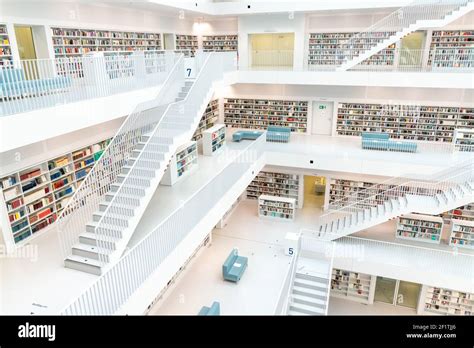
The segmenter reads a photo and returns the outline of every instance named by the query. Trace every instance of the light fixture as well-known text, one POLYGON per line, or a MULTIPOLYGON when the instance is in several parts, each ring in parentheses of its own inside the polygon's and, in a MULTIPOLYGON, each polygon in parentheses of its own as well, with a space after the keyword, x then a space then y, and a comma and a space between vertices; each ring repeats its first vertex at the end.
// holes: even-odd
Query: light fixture
POLYGON ((288 18, 291 20, 295 19, 294 18, 294 13, 295 12, 291 11, 290 10, 288 18))

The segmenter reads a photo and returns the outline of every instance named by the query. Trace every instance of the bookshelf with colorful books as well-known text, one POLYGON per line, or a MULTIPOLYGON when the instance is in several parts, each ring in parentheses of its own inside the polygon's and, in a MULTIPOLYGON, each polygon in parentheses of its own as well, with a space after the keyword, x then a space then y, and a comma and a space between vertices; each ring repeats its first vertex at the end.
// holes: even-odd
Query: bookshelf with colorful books
POLYGON ((449 223, 453 219, 467 221, 474 221, 474 202, 458 207, 445 213, 441 214, 445 222, 449 223))
POLYGON ((116 31, 102 30, 52 27, 52 38, 54 51, 56 58, 63 57, 68 57, 79 56, 90 52, 113 51, 118 53, 139 50, 161 50, 161 33, 132 32, 116 31))
POLYGON ((13 56, 10 39, 8 33, 7 26, 4 24, 0 24, 0 66, 12 63, 13 61, 13 56))
POLYGON ((188 55, 188 54, 192 57, 194 57, 195 53, 195 52, 198 48, 198 39, 196 35, 186 35, 176 34, 176 44, 175 46, 176 50, 185 50, 190 52, 185 54, 188 55))
POLYGON ((206 52, 211 52, 211 51, 215 52, 226 51, 238 51, 238 34, 229 34, 227 35, 209 35, 203 36, 203 50, 206 52))
POLYGON ((265 195, 260 195, 258 198, 258 211, 259 217, 264 218, 277 219, 283 221, 293 221, 295 217, 296 206, 296 202, 295 198, 291 198, 275 196, 265 195))
POLYGON ((474 30, 434 30, 432 32, 430 50, 428 61, 428 65, 432 66, 435 69, 472 69, 474 66, 474 30))
POLYGON ((474 221, 451 219, 451 231, 449 243, 452 246, 469 249, 474 249, 474 221))
POLYGON ((216 99, 209 102, 203 115, 193 136, 192 140, 196 141, 202 138, 202 132, 211 127, 218 121, 219 115, 219 101, 220 100, 216 99))
POLYGON ((474 294, 466 292, 424 285, 421 293, 424 294, 424 311, 430 313, 435 313, 441 315, 464 315, 469 316, 474 315, 474 294))
POLYGON ((11 233, 14 243, 18 243, 54 223, 69 199, 73 194, 83 179, 79 174, 84 170, 90 170, 94 163, 94 158, 99 159, 98 152, 104 149, 109 140, 105 140, 75 151, 71 152, 0 178, 1 200, 5 206, 9 228, 2 233, 11 233))
POLYGON ((308 101, 275 100, 265 99, 254 99, 226 98, 224 101, 224 122, 228 127, 254 129, 267 129, 268 126, 277 126, 290 128, 292 132, 306 133, 308 124, 308 101))
POLYGON ((408 214, 398 218, 396 232, 396 238, 401 239, 413 240, 438 244, 441 242, 441 236, 443 229, 443 220, 441 217, 417 214, 408 214))
POLYGON ((202 145, 203 155, 208 156, 213 156, 216 152, 220 150, 224 147, 226 140, 226 128, 224 124, 217 124, 212 127, 204 131, 203 132, 202 145))
POLYGON ((262 194, 266 195, 291 198, 295 199, 296 206, 301 209, 302 205, 302 184, 299 183, 302 182, 300 175, 296 174, 276 173, 275 172, 261 171, 248 186, 246 190, 246 197, 249 199, 258 199, 262 194))
POLYGON ((459 128, 454 131, 454 142, 455 148, 457 151, 466 152, 474 152, 474 128, 459 128))
POLYGON ((191 174, 198 167, 198 162, 197 141, 190 141, 178 147, 176 153, 172 157, 169 164, 167 169, 160 183, 163 185, 170 186, 174 185, 175 183, 191 174))
MULTIPOLYGON (((319 68, 327 68, 341 65, 345 60, 353 55, 357 55, 364 52, 395 33, 393 32, 373 32, 364 34, 356 41, 349 45, 349 41, 353 35, 361 33, 350 32, 340 33, 309 33, 309 43, 308 64, 310 69, 319 68)), ((361 68, 365 66, 385 66, 392 67, 395 63, 396 50, 397 44, 392 44, 378 53, 365 60, 356 67, 361 68)))
POLYGON ((354 301, 367 304, 373 303, 376 277, 368 274, 366 274, 344 270, 334 268, 332 271, 330 296, 354 301))

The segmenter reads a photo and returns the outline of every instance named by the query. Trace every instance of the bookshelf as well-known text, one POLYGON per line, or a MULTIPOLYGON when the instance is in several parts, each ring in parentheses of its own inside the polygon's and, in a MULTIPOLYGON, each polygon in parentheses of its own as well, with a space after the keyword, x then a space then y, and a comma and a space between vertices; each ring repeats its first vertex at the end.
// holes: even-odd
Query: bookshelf
POLYGON ((431 243, 440 244, 443 227, 443 219, 440 217, 427 215, 413 214, 409 214, 399 217, 397 221, 396 238, 400 239, 413 240, 431 243))
POLYGON ((350 136, 360 136, 362 132, 378 132, 389 133, 391 138, 439 142, 453 142, 454 132, 457 128, 474 129, 474 108, 439 106, 427 106, 380 104, 344 103, 339 103, 338 108, 336 133, 339 135, 350 136))
POLYGON ((221 124, 217 124, 212 127, 202 132, 202 136, 203 134, 202 143, 203 155, 208 156, 212 156, 218 151, 224 147, 226 141, 225 136, 226 138, 226 129, 225 125, 221 124))
POLYGON ((237 207, 242 201, 244 197, 244 194, 241 194, 226 212, 218 223, 215 227, 220 229, 224 228, 227 224, 227 222, 232 214, 233 214, 237 207))
POLYGON ((0 186, 10 225, 8 230, 3 233, 12 233, 14 242, 18 243, 30 237, 34 234, 53 224, 61 213, 70 198, 74 193, 94 164, 100 157, 108 143, 109 139, 102 141, 24 169, 6 176, 0 179, 0 186))
POLYGON ((161 185, 171 186, 191 173, 197 168, 198 164, 197 141, 190 141, 178 147, 176 153, 172 157, 169 165, 161 181, 161 185))
POLYGON ((451 232, 449 244, 452 246, 456 246, 461 248, 474 249, 474 221, 461 220, 453 219, 451 222, 451 232))
POLYGON ((227 126, 235 128, 265 129, 269 126, 278 126, 290 128, 292 132, 307 133, 308 115, 308 101, 273 100, 265 99, 249 99, 227 98, 224 101, 224 121, 227 126))
POLYGON ((474 67, 474 30, 450 30, 448 31, 436 30, 432 32, 430 50, 428 61, 428 64, 434 68, 470 68, 474 67))
POLYGON ((302 204, 302 199, 300 199, 300 189, 302 185, 299 175, 295 174, 275 173, 273 172, 261 171, 248 186, 246 190, 246 197, 249 199, 258 199, 262 194, 266 195, 291 198, 295 198, 295 203, 297 207, 301 208, 302 204))
MULTIPOLYGON (((188 50, 190 51, 189 55, 194 58, 195 53, 198 48, 198 39, 196 35, 186 35, 176 34, 176 50, 188 50)), ((188 56, 188 53, 184 54, 188 56)))
POLYGON ((213 126, 218 121, 219 115, 219 101, 220 100, 216 99, 209 102, 203 115, 193 136, 192 140, 196 141, 202 138, 202 132, 207 129, 213 126))
POLYGON ((13 58, 10 39, 8 33, 7 26, 4 24, 0 24, 0 66, 11 63, 13 62, 13 58))
POLYGON ((424 286, 424 291, 425 295, 424 306, 424 311, 444 315, 473 315, 474 303, 474 294, 470 293, 430 286, 424 286))
POLYGON ((260 195, 258 199, 259 213, 259 217, 264 218, 274 219, 278 219, 282 221, 293 221, 295 217, 296 203, 296 198, 291 198, 266 195, 260 195))
POLYGON ((118 53, 123 52, 139 50, 161 50, 161 34, 157 33, 135 32, 115 31, 88 29, 80 29, 51 27, 54 52, 56 58, 63 57, 69 57, 80 56, 86 53, 98 51, 114 51, 118 53))
POLYGON ((447 212, 443 213, 442 216, 446 222, 449 222, 454 219, 458 220, 469 221, 474 221, 474 202, 471 203, 463 206, 462 206, 447 212))
MULTIPOLYGON (((308 61, 309 67, 329 67, 339 65, 343 63, 344 59, 352 54, 362 53, 371 48, 380 42, 394 34, 394 32, 381 32, 367 33, 363 36, 355 43, 350 47, 348 42, 352 36, 359 33, 350 32, 340 33, 309 33, 309 48, 308 61)), ((395 63, 395 58, 396 44, 392 44, 383 50, 360 63, 357 67, 364 66, 393 66, 395 63)))
POLYGON ((331 289, 330 296, 335 297, 342 298, 362 303, 368 304, 373 303, 376 277, 372 275, 338 269, 333 269, 331 277, 331 289))
POLYGON ((203 36, 203 50, 206 52, 215 51, 213 52, 226 51, 238 51, 238 34, 230 34, 228 35, 219 35, 203 36))
POLYGON ((457 151, 468 152, 474 152, 474 128, 469 129, 459 128, 454 131, 454 141, 455 147, 457 151))

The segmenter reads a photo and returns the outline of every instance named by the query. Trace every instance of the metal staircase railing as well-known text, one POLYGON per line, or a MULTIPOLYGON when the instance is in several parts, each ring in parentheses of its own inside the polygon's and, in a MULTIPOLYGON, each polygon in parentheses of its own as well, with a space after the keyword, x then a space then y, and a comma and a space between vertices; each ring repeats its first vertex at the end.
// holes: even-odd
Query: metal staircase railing
MULTIPOLYGON (((460 8, 469 4, 473 0, 416 0, 406 6, 402 7, 394 12, 378 21, 374 24, 363 31, 352 36, 345 45, 346 47, 338 52, 337 56, 343 59, 340 68, 347 69, 353 66, 345 66, 350 62, 358 58, 391 38, 395 38, 395 42, 405 35, 415 30, 417 22, 422 27, 421 22, 426 21, 441 20, 460 8), (375 44, 368 49, 363 47, 363 42, 368 39, 374 40, 375 44), (389 33, 388 38, 385 33, 389 33)), ((380 46, 377 52, 371 52, 374 54, 390 45, 392 41, 384 45, 380 46)), ((360 62, 356 62, 354 65, 360 62)))
POLYGON ((57 222, 60 243, 64 257, 69 254, 73 245, 77 243, 79 234, 84 232, 86 224, 90 221, 94 212, 99 209, 99 204, 103 199, 104 195, 109 192, 111 184, 115 183, 131 153, 144 134, 149 133, 164 115, 168 103, 173 102, 184 80, 184 60, 183 55, 174 55, 174 62, 165 81, 156 98, 148 102, 140 103, 124 122, 101 156, 90 170, 77 190, 68 201, 57 222))

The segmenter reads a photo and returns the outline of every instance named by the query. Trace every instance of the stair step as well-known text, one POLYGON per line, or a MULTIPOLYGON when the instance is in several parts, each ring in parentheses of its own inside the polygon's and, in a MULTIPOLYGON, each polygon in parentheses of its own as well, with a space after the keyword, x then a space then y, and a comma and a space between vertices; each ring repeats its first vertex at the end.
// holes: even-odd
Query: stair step
POLYGON ((172 137, 160 136, 154 135, 156 136, 147 135, 143 135, 139 144, 148 142, 152 144, 170 145, 174 143, 174 139, 172 137))
POLYGON ((137 162, 138 157, 140 153, 134 151, 131 156, 127 162, 126 166, 131 167, 133 166, 138 169, 152 170, 155 171, 161 167, 161 163, 165 158, 164 154, 158 153, 153 153, 151 154, 147 152, 143 154, 137 162), (151 157, 156 157, 153 159, 149 158, 151 157))
POLYGON ((113 193, 119 193, 121 196, 124 192, 127 195, 137 194, 136 195, 144 196, 146 192, 145 188, 144 188, 140 186, 132 185, 129 183, 124 184, 120 183, 114 183, 110 186, 112 194, 113 193), (120 194, 119 192, 120 189, 120 194))
POLYGON ((324 315, 325 313, 325 309, 309 306, 299 303, 292 303, 290 306, 290 310, 293 311, 306 314, 313 315, 324 315))
POLYGON ((326 284, 311 282, 307 281, 303 279, 295 279, 294 282, 294 286, 303 287, 303 288, 307 288, 318 291, 326 291, 327 287, 327 285, 326 284))
POLYGON ((97 246, 99 243, 102 248, 107 248, 111 250, 115 250, 116 248, 116 243, 121 239, 97 234, 89 232, 84 232, 79 235, 79 243, 95 246, 97 246))
MULTIPOLYGON (((121 209, 124 215, 129 216, 133 216, 135 210, 131 207, 126 206, 122 206, 121 209)), ((109 206, 110 202, 111 201, 104 201, 100 203, 99 204, 99 211, 97 212, 105 212, 109 206)), ((113 195, 112 196, 113 198, 113 195)))
MULTIPOLYGON (((110 209, 107 213, 108 215, 109 216, 127 221, 130 217, 133 217, 133 214, 132 216, 128 216, 122 213, 111 213, 110 209)), ((96 222, 100 221, 100 220, 104 215, 105 212, 103 211, 97 211, 93 213, 93 221, 96 222)))
POLYGON ((313 307, 324 309, 326 305, 326 301, 324 300, 318 299, 311 297, 306 296, 293 293, 291 296, 293 303, 303 304, 308 306, 313 307))
MULTIPOLYGON (((133 178, 133 183, 140 186, 141 187, 150 187, 150 180, 148 179, 133 178)), ((117 183, 123 183, 126 178, 127 178, 127 174, 118 174, 117 177, 117 183)))
POLYGON ((125 209, 133 209, 139 206, 140 205, 140 201, 142 197, 137 197, 136 195, 132 194, 128 194, 124 192, 120 193, 120 195, 115 198, 115 193, 109 192, 104 195, 105 201, 106 202, 101 202, 109 205, 112 200, 114 200, 115 205, 119 205, 125 209))
POLYGON ((87 244, 79 243, 74 245, 73 244, 72 251, 73 255, 75 255, 83 257, 88 259, 92 259, 99 260, 99 249, 100 249, 100 253, 102 256, 102 261, 107 262, 109 262, 109 254, 113 252, 114 251, 106 248, 100 248, 98 246, 87 244))
POLYGON ((162 129, 169 130, 169 129, 174 130, 186 130, 190 129, 191 125, 192 124, 184 124, 168 122, 162 122, 159 127, 162 129))
POLYGON ((309 274, 305 273, 297 272, 295 274, 295 278, 298 279, 303 279, 307 281, 313 282, 321 284, 327 284, 330 282, 329 281, 326 276, 327 275, 316 273, 312 274, 314 273, 309 274))
POLYGON ((290 316, 297 316, 299 315, 304 316, 308 316, 309 314, 304 313, 300 312, 292 311, 294 310, 289 310, 287 314, 290 316))
POLYGON ((100 232, 95 230, 99 227, 98 222, 90 222, 86 224, 86 232, 94 233, 94 234, 107 236, 109 237, 122 238, 123 236, 123 229, 125 229, 118 226, 113 226, 107 225, 107 227, 103 226, 100 227, 100 232))
MULTIPOLYGON (((147 169, 138 167, 133 169, 133 172, 135 176, 152 179, 155 177, 156 172, 152 169, 147 169)), ((127 174, 132 170, 132 166, 127 164, 122 167, 122 171, 121 174, 127 174)))
POLYGON ((322 290, 318 290, 306 287, 299 286, 297 285, 293 285, 292 290, 294 293, 298 294, 312 297, 320 299, 325 299, 327 296, 327 292, 322 290))
MULTIPOLYGON (((130 157, 129 161, 133 159, 132 163, 133 162, 140 157, 140 162, 144 161, 148 161, 151 164, 156 164, 158 168, 159 166, 159 162, 163 160, 164 160, 165 156, 163 152, 159 151, 153 151, 152 149, 148 148, 146 150, 136 149, 132 151, 130 157)), ((148 166, 151 168, 156 168, 153 166, 148 166)))
MULTIPOLYGON (((156 143, 152 141, 151 140, 149 144, 148 142, 147 151, 148 150, 155 152, 167 153, 170 149, 170 144, 164 144, 156 143)), ((136 146, 137 150, 143 150, 143 149, 147 143, 147 142, 144 142, 140 141, 136 146)))
POLYGON ((102 263, 97 260, 83 257, 76 255, 70 255, 65 259, 64 264, 65 262, 65 267, 97 275, 101 275, 102 271, 102 263))

